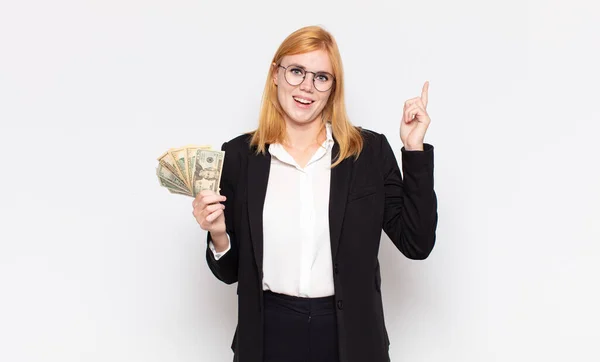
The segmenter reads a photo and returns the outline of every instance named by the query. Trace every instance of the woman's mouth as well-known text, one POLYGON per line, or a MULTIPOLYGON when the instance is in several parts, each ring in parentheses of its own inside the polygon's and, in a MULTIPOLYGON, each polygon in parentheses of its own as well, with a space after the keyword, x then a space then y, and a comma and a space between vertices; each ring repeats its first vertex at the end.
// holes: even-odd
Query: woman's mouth
POLYGON ((314 101, 313 100, 301 97, 293 97, 293 98, 298 106, 302 108, 309 108, 312 103, 314 103, 314 101))

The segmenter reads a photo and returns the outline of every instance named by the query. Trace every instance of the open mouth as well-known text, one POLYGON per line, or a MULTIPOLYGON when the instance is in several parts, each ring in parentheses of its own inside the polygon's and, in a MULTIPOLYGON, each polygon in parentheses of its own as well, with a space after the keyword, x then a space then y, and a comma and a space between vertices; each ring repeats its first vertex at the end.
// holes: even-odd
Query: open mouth
POLYGON ((312 100, 299 97, 293 97, 293 98, 298 104, 305 105, 309 105, 315 102, 312 100))

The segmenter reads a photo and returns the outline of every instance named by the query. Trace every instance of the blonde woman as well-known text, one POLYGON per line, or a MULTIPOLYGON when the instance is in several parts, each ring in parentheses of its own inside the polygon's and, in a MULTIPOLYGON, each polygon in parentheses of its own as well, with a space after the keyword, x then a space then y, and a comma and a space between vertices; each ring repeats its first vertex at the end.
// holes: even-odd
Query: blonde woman
POLYGON ((384 321, 378 253, 382 229, 406 257, 419 260, 427 257, 434 246, 437 223, 437 202, 433 183, 433 146, 423 142, 430 120, 426 110, 428 86, 426 81, 421 96, 405 101, 400 130, 403 177, 391 147, 384 135, 353 126, 347 116, 344 100, 344 79, 340 54, 333 35, 320 27, 313 26, 300 29, 289 35, 279 47, 270 65, 257 130, 225 142, 221 148, 226 151, 221 182, 221 196, 205 190, 193 200, 193 213, 198 223, 208 234, 206 258, 210 269, 218 279, 228 284, 237 282, 238 306, 238 323, 232 345, 235 362, 389 362, 389 341, 384 321))

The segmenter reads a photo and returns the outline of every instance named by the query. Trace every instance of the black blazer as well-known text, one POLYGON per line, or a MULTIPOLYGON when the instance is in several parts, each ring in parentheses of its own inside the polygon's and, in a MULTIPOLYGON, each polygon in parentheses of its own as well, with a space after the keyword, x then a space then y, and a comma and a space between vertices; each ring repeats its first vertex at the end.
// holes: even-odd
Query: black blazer
MULTIPOLYGON (((393 152, 385 136, 361 128, 364 144, 364 148, 358 159, 348 158, 332 169, 329 206, 329 220, 337 317, 338 339, 340 362, 380 362, 389 361, 388 349, 389 341, 384 321, 378 253, 382 229, 401 252, 410 259, 425 259, 434 247, 437 223, 437 203, 433 182, 433 146, 425 144, 424 151, 407 151, 402 148, 403 179, 393 152)), ((237 282, 238 306, 238 323, 232 345, 235 362, 263 362, 263 292, 262 288, 263 266, 263 208, 270 167, 270 154, 257 154, 249 145, 249 135, 242 135, 222 145, 225 154, 220 193, 226 196, 225 209, 226 226, 231 242, 231 250, 217 261, 207 244, 206 257, 209 268, 217 278, 228 284, 237 282)), ((332 160, 340 150, 336 141, 332 153, 332 160)))

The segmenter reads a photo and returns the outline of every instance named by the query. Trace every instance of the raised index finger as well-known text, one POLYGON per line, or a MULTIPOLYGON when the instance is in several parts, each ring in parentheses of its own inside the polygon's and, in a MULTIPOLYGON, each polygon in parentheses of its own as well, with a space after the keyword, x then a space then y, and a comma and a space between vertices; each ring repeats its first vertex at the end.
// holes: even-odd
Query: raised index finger
POLYGON ((422 90, 421 99, 426 109, 428 102, 428 95, 429 81, 426 81, 424 85, 422 90))

